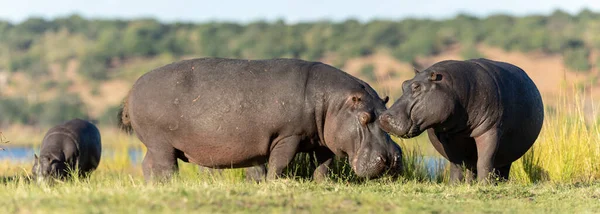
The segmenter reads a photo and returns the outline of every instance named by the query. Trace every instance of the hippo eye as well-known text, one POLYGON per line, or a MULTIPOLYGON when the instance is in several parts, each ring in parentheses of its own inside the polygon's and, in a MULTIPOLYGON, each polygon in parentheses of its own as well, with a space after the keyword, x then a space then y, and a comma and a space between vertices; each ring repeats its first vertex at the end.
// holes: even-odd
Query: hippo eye
POLYGON ((419 90, 420 88, 420 84, 413 83, 411 86, 413 92, 415 92, 419 90))

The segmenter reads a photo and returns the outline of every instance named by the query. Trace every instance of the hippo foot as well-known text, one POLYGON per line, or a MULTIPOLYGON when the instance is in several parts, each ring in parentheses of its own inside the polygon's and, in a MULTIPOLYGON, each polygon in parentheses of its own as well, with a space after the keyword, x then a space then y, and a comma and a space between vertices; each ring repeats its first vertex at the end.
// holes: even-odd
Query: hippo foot
POLYGON ((265 181, 267 172, 266 166, 264 164, 256 166, 247 168, 246 167, 245 174, 246 181, 261 182, 265 181))

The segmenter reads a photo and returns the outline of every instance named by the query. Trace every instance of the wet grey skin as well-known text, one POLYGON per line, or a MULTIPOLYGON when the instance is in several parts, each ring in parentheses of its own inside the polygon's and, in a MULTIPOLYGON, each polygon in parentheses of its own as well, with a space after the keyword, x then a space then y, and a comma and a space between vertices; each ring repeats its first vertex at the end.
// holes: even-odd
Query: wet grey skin
POLYGON ((451 182, 457 182, 462 180, 471 181, 476 176, 479 181, 487 182, 494 178, 507 181, 512 163, 523 155, 534 143, 540 132, 544 117, 542 97, 534 83, 523 70, 511 64, 485 59, 473 59, 465 61, 441 61, 422 71, 416 71, 415 77, 404 82, 402 86, 403 94, 389 109, 380 115, 379 122, 382 128, 391 134, 404 138, 411 138, 417 136, 426 130, 429 138, 436 150, 451 163, 451 182))
POLYGON ((34 154, 34 164, 32 170, 32 174, 35 181, 39 183, 56 179, 61 180, 68 180, 71 176, 71 171, 76 171, 80 177, 85 178, 99 166, 102 149, 100 133, 96 126, 87 121, 79 119, 73 119, 62 124, 55 126, 48 130, 41 144, 39 157, 34 154))
POLYGON ((216 58, 200 58, 177 62, 152 70, 138 79, 130 91, 118 116, 122 129, 135 133, 148 150, 142 164, 145 178, 149 181, 167 179, 178 170, 177 159, 212 168, 235 168, 252 167, 267 163, 266 180, 278 178, 298 152, 314 153, 319 165, 313 174, 316 179, 325 178, 334 156, 348 157, 354 171, 360 177, 378 177, 388 171, 399 171, 402 167, 400 147, 392 141, 388 134, 382 130, 377 122, 379 114, 386 110, 385 101, 367 83, 327 64, 293 59, 247 60, 216 58))

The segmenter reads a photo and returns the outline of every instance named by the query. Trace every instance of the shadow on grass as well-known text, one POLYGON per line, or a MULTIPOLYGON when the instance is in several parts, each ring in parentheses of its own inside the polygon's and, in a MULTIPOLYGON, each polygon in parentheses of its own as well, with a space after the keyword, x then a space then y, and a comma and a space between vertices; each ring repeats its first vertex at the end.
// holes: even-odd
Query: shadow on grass
POLYGON ((546 170, 541 167, 540 166, 540 162, 539 157, 535 157, 534 152, 534 148, 532 148, 531 151, 527 152, 522 158, 522 160, 523 168, 531 183, 536 183, 550 180, 549 179, 549 176, 547 170, 546 170))
MULTIPOLYGON (((412 150, 405 153, 406 154, 403 158, 404 166, 404 172, 400 175, 394 175, 386 174, 377 179, 392 181, 405 181, 409 180, 426 181, 430 181, 438 183, 445 181, 445 169, 441 163, 435 164, 436 169, 434 169, 433 176, 429 174, 423 158, 417 150, 412 150)), ((291 163, 284 171, 283 178, 306 181, 313 180, 313 174, 317 167, 317 163, 316 159, 312 153, 298 153, 291 163)), ((334 182, 353 183, 362 183, 375 179, 361 178, 356 176, 346 158, 335 158, 329 170, 329 180, 334 182)), ((247 181, 263 181, 266 175, 266 164, 259 166, 245 168, 243 175, 247 181)), ((231 170, 229 169, 216 169, 200 166, 198 168, 199 174, 214 176, 220 176, 224 174, 224 170, 231 170)))

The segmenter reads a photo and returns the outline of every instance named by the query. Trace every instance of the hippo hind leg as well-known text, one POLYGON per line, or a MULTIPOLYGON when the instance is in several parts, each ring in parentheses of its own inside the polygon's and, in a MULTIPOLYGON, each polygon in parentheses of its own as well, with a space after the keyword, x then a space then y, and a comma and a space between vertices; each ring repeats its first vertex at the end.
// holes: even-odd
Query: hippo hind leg
POLYGON ((260 182, 265 180, 267 172, 266 164, 262 164, 255 166, 246 168, 245 171, 246 180, 249 181, 260 182))
POLYGON ((474 166, 469 165, 462 163, 451 163, 450 170, 450 183, 456 184, 462 182, 470 183, 474 180, 476 172, 476 170, 474 166))
POLYGON ((142 164, 143 172, 146 182, 154 181, 158 181, 162 182, 167 180, 171 178, 174 173, 178 171, 177 154, 176 149, 171 147, 167 148, 157 148, 147 147, 147 151, 142 164))

